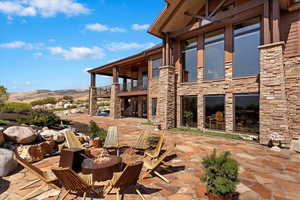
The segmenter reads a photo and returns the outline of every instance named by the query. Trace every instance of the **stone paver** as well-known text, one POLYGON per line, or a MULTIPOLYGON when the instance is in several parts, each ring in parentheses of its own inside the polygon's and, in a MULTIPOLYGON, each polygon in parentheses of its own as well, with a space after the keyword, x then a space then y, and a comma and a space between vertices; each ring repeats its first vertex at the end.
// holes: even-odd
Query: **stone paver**
MULTIPOLYGON (((225 139, 217 137, 209 137, 192 134, 182 134, 168 131, 166 135, 166 145, 177 145, 174 151, 177 157, 170 161, 175 172, 170 173, 165 170, 160 171, 172 182, 169 185, 157 177, 149 176, 139 182, 144 186, 140 189, 145 195, 146 199, 151 200, 190 200, 188 199, 198 200, 207 199, 205 194, 206 189, 200 181, 200 177, 202 173, 201 164, 201 160, 215 149, 219 152, 226 151, 231 151, 233 156, 240 164, 240 183, 236 189, 240 194, 239 198, 242 200, 261 200, 266 199, 275 200, 279 199, 292 200, 296 200, 300 199, 300 155, 296 153, 286 150, 279 152, 272 151, 267 147, 256 144, 239 141, 225 139)), ((83 114, 70 116, 71 120, 87 123, 92 120, 102 127, 106 128, 112 125, 117 125, 119 128, 121 145, 133 145, 137 138, 138 132, 143 129, 153 129, 153 127, 141 124, 147 120, 130 118, 113 120, 108 117, 89 117, 83 114)), ((34 179, 34 176, 24 169, 13 175, 3 178, 10 184, 7 190, 4 186, 0 186, 0 200, 5 199, 18 199, 33 189, 39 186, 38 183, 28 190, 20 191, 18 188, 34 179)), ((35 165, 44 170, 58 165, 59 156, 48 158, 35 164, 35 165)), ((137 195, 133 193, 125 194, 125 199, 139 199, 137 195)), ((115 199, 115 195, 109 195, 104 200, 115 199)), ((43 199, 51 200, 44 195, 33 199, 43 199)), ((70 196, 68 199, 74 198, 74 196, 70 196)), ((52 194, 56 194, 54 190, 52 194)))

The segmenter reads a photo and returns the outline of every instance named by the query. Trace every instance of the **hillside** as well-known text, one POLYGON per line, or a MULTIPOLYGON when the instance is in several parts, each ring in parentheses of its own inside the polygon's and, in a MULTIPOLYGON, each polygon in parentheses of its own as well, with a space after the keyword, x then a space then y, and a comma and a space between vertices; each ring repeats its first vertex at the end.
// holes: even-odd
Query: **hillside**
POLYGON ((88 90, 83 90, 71 89, 69 90, 53 90, 55 91, 47 90, 36 90, 27 92, 11 93, 9 97, 9 101, 19 101, 30 102, 34 100, 37 100, 45 98, 50 97, 60 98, 66 95, 71 96, 76 100, 87 100, 88 98, 88 90))

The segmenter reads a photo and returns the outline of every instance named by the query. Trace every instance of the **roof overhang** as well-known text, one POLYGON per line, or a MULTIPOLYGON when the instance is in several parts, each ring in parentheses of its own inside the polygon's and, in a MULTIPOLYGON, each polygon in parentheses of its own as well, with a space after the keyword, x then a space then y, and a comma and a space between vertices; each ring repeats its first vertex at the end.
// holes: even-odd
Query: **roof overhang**
MULTIPOLYGON (((191 13, 195 14, 200 12, 200 11, 205 5, 206 0, 164 0, 168 3, 167 4, 163 10, 153 23, 148 30, 149 33, 158 37, 163 38, 164 38, 164 34, 167 33, 174 32, 184 28, 190 23, 192 18, 191 17, 186 15, 185 13, 191 13)), ((287 10, 289 8, 290 4, 290 0, 279 0, 281 9, 287 10)))

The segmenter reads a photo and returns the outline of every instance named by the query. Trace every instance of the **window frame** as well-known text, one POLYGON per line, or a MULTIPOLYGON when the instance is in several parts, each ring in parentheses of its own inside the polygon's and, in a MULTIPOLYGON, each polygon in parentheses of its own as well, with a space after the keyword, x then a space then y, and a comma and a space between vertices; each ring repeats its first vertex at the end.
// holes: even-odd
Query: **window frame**
POLYGON ((195 36, 184 39, 180 41, 180 51, 181 69, 181 83, 197 83, 198 81, 198 57, 199 41, 199 37, 200 36, 196 35, 195 36), (184 55, 186 50, 190 50, 194 49, 195 48, 197 53, 196 54, 196 67, 195 65, 196 71, 196 80, 194 81, 184 81, 184 75, 185 63, 185 59, 184 55), (193 40, 191 39, 195 39, 196 41, 196 45, 193 46, 188 48, 184 48, 183 45, 184 41, 193 40))
POLYGON ((160 57, 156 57, 158 58, 152 58, 151 61, 151 77, 154 78, 158 78, 160 75, 160 67, 162 67, 162 58, 160 57), (156 60, 160 60, 160 64, 161 62, 160 66, 159 66, 156 68, 153 67, 153 61, 155 61, 156 60), (157 76, 154 76, 154 73, 152 72, 157 71, 158 72, 157 76))
MULTIPOLYGON (((227 42, 226 31, 226 27, 222 26, 223 27, 220 27, 211 31, 204 32, 203 35, 203 81, 214 81, 225 80, 225 76, 226 70, 225 72, 226 55, 226 44, 228 41, 227 42), (205 72, 206 66, 206 60, 205 58, 206 54, 206 50, 205 46, 208 44, 212 44, 213 43, 222 41, 223 40, 224 42, 224 50, 223 48, 224 54, 223 56, 224 60, 223 64, 224 76, 222 78, 214 79, 206 79, 206 70, 205 72), (216 39, 212 41, 206 42, 205 41, 205 36, 206 34, 219 31, 219 30, 223 30, 224 37, 222 38, 224 39, 216 39)), ((212 37, 214 37, 213 35, 212 37)))
POLYGON ((184 106, 183 102, 185 97, 191 97, 196 98, 196 120, 195 124, 196 122, 196 127, 192 127, 195 128, 199 127, 198 126, 198 119, 199 121, 198 114, 198 104, 199 102, 198 95, 181 95, 180 98, 180 124, 182 127, 186 127, 186 125, 184 125, 184 106))
MULTIPOLYGON (((253 74, 242 76, 238 76, 234 74, 235 62, 235 37, 245 35, 250 33, 254 33, 258 31, 259 31, 259 34, 260 38, 258 47, 263 44, 263 40, 264 36, 263 33, 263 29, 262 16, 256 16, 254 17, 250 17, 234 23, 232 23, 232 53, 233 51, 232 58, 232 79, 236 79, 246 77, 254 76, 258 76, 260 73, 260 61, 259 64, 259 69, 257 74, 253 74), (234 28, 235 25, 241 23, 251 20, 255 19, 255 18, 259 19, 257 20, 259 25, 259 27, 252 30, 245 31, 241 33, 235 34, 234 33, 235 29, 234 28)), ((260 59, 260 54, 259 57, 260 59)), ((254 25, 253 23, 252 25, 254 25)))

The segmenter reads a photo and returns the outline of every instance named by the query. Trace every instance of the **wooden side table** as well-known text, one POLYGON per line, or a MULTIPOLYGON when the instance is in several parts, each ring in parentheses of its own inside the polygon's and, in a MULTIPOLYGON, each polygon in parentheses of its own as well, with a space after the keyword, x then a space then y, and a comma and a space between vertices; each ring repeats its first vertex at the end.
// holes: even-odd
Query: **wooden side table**
POLYGON ((85 158, 81 155, 84 154, 84 150, 83 149, 75 148, 70 148, 68 149, 63 149, 61 152, 60 160, 59 163, 59 167, 68 168, 74 169, 73 170, 77 173, 81 171, 81 165, 84 159, 85 158))

